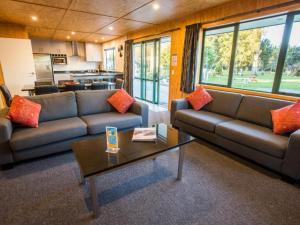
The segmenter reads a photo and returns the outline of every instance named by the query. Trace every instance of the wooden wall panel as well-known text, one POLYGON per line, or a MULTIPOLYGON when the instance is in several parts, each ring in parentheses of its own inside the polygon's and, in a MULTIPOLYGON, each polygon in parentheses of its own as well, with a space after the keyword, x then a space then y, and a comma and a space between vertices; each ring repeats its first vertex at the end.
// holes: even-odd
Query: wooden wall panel
POLYGON ((0 23, 0 37, 7 38, 15 38, 24 39, 28 39, 28 33, 25 27, 25 26, 20 25, 11 23, 1 22, 0 23))
MULTIPOLYGON (((4 108, 6 106, 4 98, 1 92, 0 93, 0 109, 4 108)), ((1 65, 1 61, 0 64, 0 84, 3 84, 4 82, 4 78, 1 65)))
MULTIPOLYGON (((180 91, 181 73, 183 51, 185 32, 185 26, 194 23, 206 23, 221 19, 221 21, 205 24, 206 27, 219 25, 227 23, 237 22, 241 20, 263 16, 269 14, 273 14, 283 12, 293 11, 300 9, 300 5, 299 1, 283 0, 246 0, 242 1, 236 0, 200 12, 180 20, 170 22, 160 25, 128 34, 128 39, 135 39, 146 36, 149 39, 154 38, 150 36, 172 29, 180 28, 181 29, 170 33, 172 39, 171 50, 171 55, 173 54, 177 55, 177 67, 171 67, 170 74, 170 90, 169 99, 183 98, 186 95, 180 91), (278 4, 278 8, 274 7, 263 11, 259 10, 266 7, 277 6, 278 4), (291 3, 288 5, 281 5, 284 3, 291 3)), ((290 100, 295 100, 295 98, 287 96, 268 94, 268 97, 290 100)), ((248 93, 253 94, 265 96, 266 95, 255 92, 248 93)), ((215 87, 207 86, 207 88, 213 88, 215 87)), ((237 89, 232 91, 238 91, 237 89)))

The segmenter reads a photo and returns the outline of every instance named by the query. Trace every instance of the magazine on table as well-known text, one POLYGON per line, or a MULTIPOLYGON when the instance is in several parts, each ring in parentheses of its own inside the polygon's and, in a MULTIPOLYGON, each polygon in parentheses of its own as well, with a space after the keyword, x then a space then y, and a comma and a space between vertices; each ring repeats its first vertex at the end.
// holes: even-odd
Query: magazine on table
POLYGON ((156 132, 156 128, 154 127, 152 128, 135 128, 134 131, 132 139, 132 141, 138 141, 147 142, 156 141, 157 137, 156 132))

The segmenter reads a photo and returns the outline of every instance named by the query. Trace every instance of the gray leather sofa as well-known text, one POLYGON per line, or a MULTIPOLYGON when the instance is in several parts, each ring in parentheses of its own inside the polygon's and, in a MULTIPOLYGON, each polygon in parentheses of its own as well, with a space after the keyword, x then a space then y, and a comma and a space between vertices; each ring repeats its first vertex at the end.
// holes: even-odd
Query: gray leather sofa
POLYGON ((180 99, 172 101, 171 110, 171 122, 173 126, 183 130, 195 136, 220 146, 230 151, 247 158, 267 167, 295 180, 300 180, 300 130, 286 136, 277 135, 272 132, 272 120, 270 110, 278 109, 285 106, 292 104, 292 102, 266 98, 212 90, 207 90, 215 100, 205 106, 201 111, 194 111, 185 99, 180 99))
POLYGON ((0 165, 4 165, 19 161, 42 156, 71 149, 71 143, 75 141, 104 133, 106 126, 116 126, 119 130, 130 129, 141 126, 148 127, 148 105, 136 101, 131 107, 127 113, 121 114, 115 111, 107 102, 107 98, 113 94, 116 90, 100 90, 98 91, 88 91, 68 92, 28 97, 33 101, 39 103, 42 107, 39 119, 39 128, 29 128, 21 127, 11 123, 6 117, 8 109, 2 110, 0 117, 0 165))

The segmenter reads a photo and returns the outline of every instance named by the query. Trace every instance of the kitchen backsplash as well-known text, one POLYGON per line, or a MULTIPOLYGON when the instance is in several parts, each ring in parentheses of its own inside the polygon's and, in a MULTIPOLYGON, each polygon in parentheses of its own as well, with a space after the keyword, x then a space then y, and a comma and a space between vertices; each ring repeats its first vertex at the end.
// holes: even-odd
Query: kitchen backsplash
POLYGON ((101 63, 97 62, 89 62, 85 61, 85 58, 81 57, 68 57, 67 60, 68 60, 68 64, 66 65, 53 65, 53 71, 63 71, 80 70, 94 70, 99 69, 99 67, 101 63))

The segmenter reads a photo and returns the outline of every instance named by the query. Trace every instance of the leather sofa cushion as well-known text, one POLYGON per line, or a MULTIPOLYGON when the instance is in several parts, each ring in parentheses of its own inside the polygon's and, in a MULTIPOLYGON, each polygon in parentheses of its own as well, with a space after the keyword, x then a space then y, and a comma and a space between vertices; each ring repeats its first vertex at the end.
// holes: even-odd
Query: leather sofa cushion
POLYGON ((85 123, 81 119, 77 117, 72 117, 74 118, 70 118, 40 123, 38 128, 21 128, 15 129, 12 135, 10 142, 11 147, 14 151, 18 151, 39 146, 44 145, 51 143, 62 141, 78 137, 83 136, 87 134, 87 127, 85 123))
POLYGON ((177 120, 193 126, 196 127, 203 129, 210 132, 214 132, 215 130, 216 125, 222 122, 232 120, 232 118, 224 116, 214 113, 206 111, 200 110, 202 111, 196 111, 192 109, 186 109, 184 110, 180 110, 176 112, 175 117, 175 125, 176 127, 176 122, 177 120))
POLYGON ((273 126, 272 123, 271 110, 275 110, 289 105, 293 104, 292 102, 280 100, 261 97, 251 96, 244 96, 237 113, 237 119, 253 123, 270 128, 274 127, 273 126))
POLYGON ((78 112, 79 116, 83 116, 87 115, 103 113, 109 112, 113 110, 111 106, 107 101, 108 98, 113 95, 116 91, 117 90, 89 90, 85 91, 78 91, 76 92, 76 96, 78 107, 78 112))
POLYGON ((65 92, 61 93, 58 93, 42 95, 39 95, 31 97, 27 97, 28 99, 37 103, 41 105, 41 110, 39 118, 39 122, 42 122, 55 120, 73 117, 77 117, 77 106, 74 92, 65 92))
POLYGON ((106 126, 111 126, 116 127, 121 130, 121 129, 125 129, 134 127, 138 127, 142 125, 142 117, 138 115, 132 113, 128 113, 122 114, 115 112, 107 112, 109 113, 104 113, 91 115, 83 116, 81 117, 83 121, 87 124, 88 129, 88 133, 92 135, 104 133, 106 130, 106 126))
POLYGON ((243 95, 236 93, 225 92, 221 91, 213 90, 207 90, 208 93, 213 97, 213 101, 206 105, 203 109, 212 112, 235 118, 237 112, 241 101, 243 97, 243 95))
POLYGON ((258 150, 266 154, 279 158, 283 158, 288 144, 288 137, 274 134, 271 129, 239 120, 235 120, 226 122, 217 125, 216 130, 216 134, 228 139, 247 146, 258 150))

